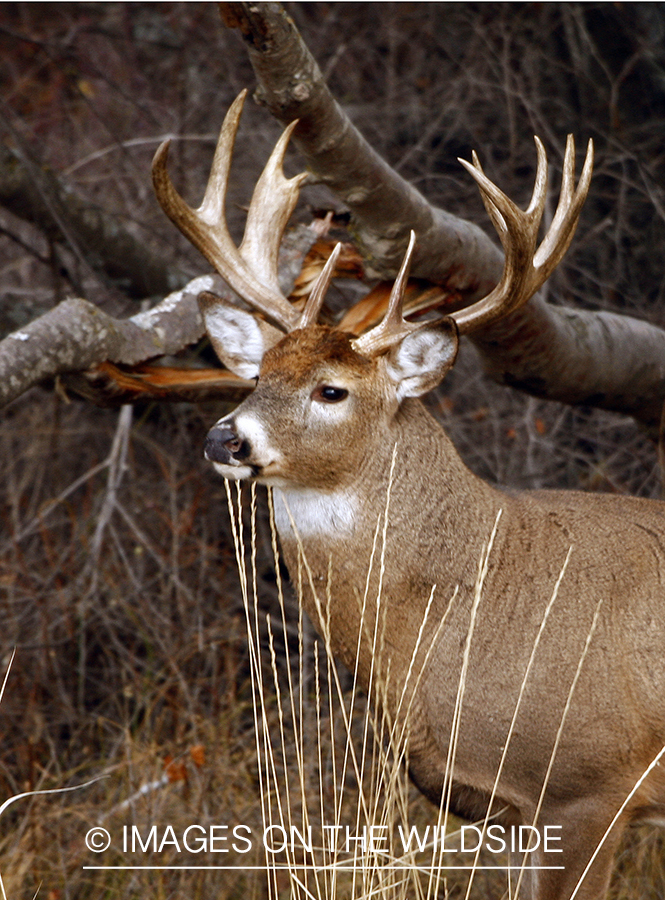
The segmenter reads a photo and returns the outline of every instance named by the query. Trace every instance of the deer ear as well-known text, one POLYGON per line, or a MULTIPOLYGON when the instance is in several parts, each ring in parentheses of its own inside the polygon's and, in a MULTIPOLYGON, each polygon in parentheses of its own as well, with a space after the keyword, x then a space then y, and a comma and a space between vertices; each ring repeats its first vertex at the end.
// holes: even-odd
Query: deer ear
POLYGON ((266 323, 222 298, 208 292, 202 292, 197 299, 207 333, 214 350, 221 362, 234 373, 249 380, 257 378, 265 351, 282 337, 281 333, 266 323))
POLYGON ((409 334, 397 345, 390 350, 386 357, 386 368, 389 376, 397 385, 397 396, 398 402, 407 397, 417 397, 426 393, 438 385, 455 362, 459 344, 458 330, 454 320, 447 318, 433 325, 426 324, 409 334))

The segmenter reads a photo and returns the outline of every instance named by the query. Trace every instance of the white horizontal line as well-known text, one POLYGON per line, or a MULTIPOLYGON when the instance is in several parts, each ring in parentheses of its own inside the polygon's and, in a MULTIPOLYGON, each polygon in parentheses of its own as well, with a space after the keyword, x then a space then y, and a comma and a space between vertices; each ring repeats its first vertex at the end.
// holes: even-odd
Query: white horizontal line
POLYGON ((348 864, 333 864, 327 865, 297 865, 277 864, 270 866, 151 866, 114 865, 104 866, 87 865, 82 867, 83 870, 202 870, 273 871, 277 870, 310 871, 320 872, 328 870, 355 871, 375 871, 379 869, 394 871, 407 871, 411 869, 427 872, 435 871, 454 870, 518 871, 525 870, 563 870, 565 866, 521 866, 457 865, 445 866, 409 865, 391 866, 387 865, 363 866, 348 864))

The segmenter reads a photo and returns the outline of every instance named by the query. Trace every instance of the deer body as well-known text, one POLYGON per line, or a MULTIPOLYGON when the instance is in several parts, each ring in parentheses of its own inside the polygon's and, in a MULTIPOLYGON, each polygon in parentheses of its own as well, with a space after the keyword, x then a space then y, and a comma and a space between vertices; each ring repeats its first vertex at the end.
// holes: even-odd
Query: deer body
POLYGON ((254 393, 209 431, 205 453, 225 478, 256 481, 272 487, 277 528, 292 580, 302 585, 302 603, 336 655, 357 673, 361 685, 378 684, 377 701, 408 734, 408 759, 413 780, 430 799, 469 819, 559 828, 559 851, 541 848, 530 857, 533 900, 602 900, 609 884, 613 854, 625 825, 634 821, 665 822, 665 766, 653 765, 665 747, 665 504, 639 499, 565 492, 503 492, 477 478, 463 464, 447 436, 418 399, 442 380, 455 361, 459 335, 516 309, 542 285, 569 245, 591 175, 591 148, 577 189, 574 184, 573 143, 567 145, 561 198, 548 233, 537 248, 537 235, 546 197, 546 160, 541 144, 533 199, 523 213, 484 176, 477 161, 467 167, 479 185, 506 252, 504 276, 489 296, 437 323, 411 324, 400 313, 414 234, 382 324, 358 337, 315 323, 336 260, 333 253, 300 316, 278 290, 276 261, 282 230, 293 208, 302 177, 285 180, 280 167, 291 126, 279 142, 254 192, 242 246, 235 248, 223 219, 223 200, 242 97, 226 116, 203 205, 195 212, 176 194, 166 171, 166 146, 154 157, 153 178, 162 207, 244 299, 288 333, 211 294, 199 298, 208 334, 220 358, 242 377, 258 379, 254 393), (491 542, 482 578, 478 570, 491 542))
MULTIPOLYGON (((395 715, 422 624, 427 621, 418 659, 424 670, 410 703, 409 763, 413 780, 435 804, 441 801, 466 641, 470 652, 455 758, 451 810, 467 819, 482 819, 494 790, 493 812, 505 810, 496 822, 531 824, 544 782, 548 788, 537 822, 561 827, 568 892, 538 893, 537 897, 569 897, 595 845, 580 849, 579 831, 600 840, 616 812, 665 743, 665 622, 660 615, 665 580, 665 504, 632 498, 574 492, 501 492, 468 471, 441 427, 418 400, 410 397, 397 404, 378 374, 378 360, 351 391, 353 365, 337 349, 351 337, 336 333, 330 361, 320 353, 293 378, 302 344, 315 344, 326 330, 314 325, 307 333, 296 332, 267 353, 255 393, 210 432, 206 452, 222 475, 252 479, 274 486, 276 520, 289 572, 301 572, 304 606, 319 630, 329 632, 332 652, 354 671, 367 689, 371 671, 382 670, 387 680, 386 698, 395 715), (312 411, 312 396, 323 377, 329 385, 348 385, 352 439, 348 421, 340 408, 312 411), (469 637, 479 564, 500 511, 500 515, 473 627, 469 637), (529 657, 569 551, 570 556, 527 677, 529 657), (389 500, 380 594, 376 538, 389 500), (525 676, 525 688, 498 784, 497 773, 525 676), (563 718, 564 722, 549 779, 546 774, 563 718), (597 619, 585 658, 576 674, 596 613, 597 619), (234 456, 228 449, 231 433, 241 446, 234 456), (290 344, 295 347, 290 366, 286 361, 290 344), (376 615, 379 638, 372 647, 376 615)), ((621 821, 665 818, 665 773, 658 768, 629 805, 621 821)), ((605 888, 618 827, 600 857, 597 877, 592 868, 577 897, 597 897, 605 888)), ((540 888, 562 878, 558 870, 539 873, 540 888)), ((561 863, 553 854, 539 865, 561 863)))

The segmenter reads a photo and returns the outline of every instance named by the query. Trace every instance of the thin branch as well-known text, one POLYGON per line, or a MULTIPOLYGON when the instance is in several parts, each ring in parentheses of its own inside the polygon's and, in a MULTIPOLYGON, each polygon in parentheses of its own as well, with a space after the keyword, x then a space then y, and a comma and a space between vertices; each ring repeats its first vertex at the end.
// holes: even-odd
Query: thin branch
MULTIPOLYGON (((65 300, 47 313, 7 336, 0 344, 0 406, 7 404, 33 385, 60 374, 85 372, 107 361, 123 365, 135 365, 160 356, 175 354, 203 338, 204 329, 197 302, 198 295, 203 291, 211 291, 224 296, 235 297, 218 275, 205 275, 193 280, 184 288, 170 294, 154 307, 125 320, 112 317, 85 299, 78 298, 65 300)), ((307 252, 316 239, 316 231, 308 226, 299 226, 289 233, 281 248, 279 272, 285 291, 289 293, 307 252)))
POLYGON ((51 240, 68 246, 90 270, 131 297, 139 299, 149 296, 162 295, 183 285, 186 279, 183 274, 153 252, 142 242, 129 233, 120 219, 82 197, 51 171, 30 159, 25 149, 17 151, 0 142, 0 203, 13 214, 35 225, 51 240))
MULTIPOLYGON (((293 23, 278 3, 221 2, 221 15, 226 25, 240 30, 258 81, 256 96, 282 124, 300 119, 293 139, 315 178, 327 184, 351 209, 354 235, 372 267, 395 275, 403 255, 410 228, 419 236, 412 274, 460 293, 469 304, 496 285, 502 270, 502 253, 480 229, 428 204, 422 195, 397 174, 371 148, 333 98, 316 63, 293 23)), ((652 434, 657 436, 665 394, 665 330, 630 317, 551 306, 537 294, 521 310, 473 334, 472 339, 481 353, 486 372, 497 381, 538 396, 575 405, 589 405, 631 415, 652 434)))

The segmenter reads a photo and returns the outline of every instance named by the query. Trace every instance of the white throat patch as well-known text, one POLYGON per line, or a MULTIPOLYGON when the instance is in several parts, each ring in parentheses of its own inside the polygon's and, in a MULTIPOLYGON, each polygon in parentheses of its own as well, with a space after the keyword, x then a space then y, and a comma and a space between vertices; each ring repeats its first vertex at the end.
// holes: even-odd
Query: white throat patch
POLYGON ((293 537, 292 519, 299 537, 304 538, 320 536, 348 535, 354 528, 358 504, 356 495, 346 491, 328 493, 306 488, 299 489, 293 488, 274 488, 273 492, 276 528, 282 538, 293 537))

